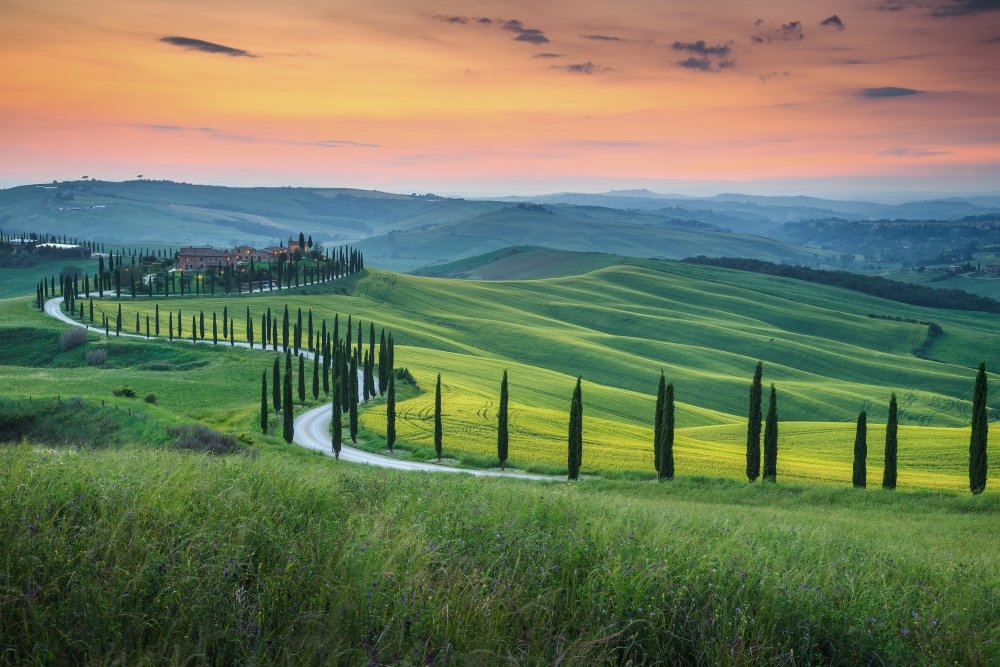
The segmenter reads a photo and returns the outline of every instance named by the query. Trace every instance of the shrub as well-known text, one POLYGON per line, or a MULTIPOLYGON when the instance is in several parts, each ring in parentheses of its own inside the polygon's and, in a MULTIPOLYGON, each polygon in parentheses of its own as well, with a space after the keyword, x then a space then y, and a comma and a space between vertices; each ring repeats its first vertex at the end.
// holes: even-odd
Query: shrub
POLYGON ((152 404, 156 404, 158 400, 158 398, 155 393, 150 393, 148 394, 147 394, 144 400, 148 403, 152 404))
POLYGON ((93 366, 99 366, 104 364, 107 359, 107 350, 104 348, 94 348, 87 351, 85 355, 86 364, 93 366))
POLYGON ((135 398, 137 394, 136 394, 135 390, 126 386, 124 386, 117 389, 113 390, 113 395, 117 397, 135 398))
POLYGON ((176 439, 175 445, 179 448, 215 454, 251 453, 246 447, 240 444, 234 436, 222 433, 202 425, 187 425, 168 429, 168 433, 176 439))
POLYGON ((61 351, 66 351, 74 349, 81 346, 87 342, 87 330, 82 327, 73 327, 60 334, 59 345, 61 351))
POLYGON ((417 383, 415 379, 407 368, 396 368, 393 372, 397 382, 401 382, 417 387, 417 383))

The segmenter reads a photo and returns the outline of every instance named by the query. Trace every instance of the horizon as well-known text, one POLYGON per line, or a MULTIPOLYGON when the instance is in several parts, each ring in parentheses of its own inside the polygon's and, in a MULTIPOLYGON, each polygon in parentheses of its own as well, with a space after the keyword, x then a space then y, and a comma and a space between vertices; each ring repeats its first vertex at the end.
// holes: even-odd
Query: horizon
POLYGON ((497 196, 642 188, 694 196, 725 192, 853 198, 890 193, 974 193, 995 191, 1000 175, 1000 92, 995 85, 1000 57, 1000 3, 968 0, 862 0, 807 6, 775 0, 749 8, 733 0, 696 7, 631 0, 612 7, 596 2, 579 3, 572 12, 515 0, 483 4, 467 0, 445 0, 433 7, 407 0, 322 5, 306 0, 278 9, 263 1, 126 5, 98 0, 67 6, 54 0, 9 0, 0 11, 0 51, 12 65, 0 73, 0 84, 10 94, 0 109, 0 133, 7 157, 0 169, 0 187, 81 177, 122 181, 142 174, 150 179, 246 186, 285 185, 497 196))

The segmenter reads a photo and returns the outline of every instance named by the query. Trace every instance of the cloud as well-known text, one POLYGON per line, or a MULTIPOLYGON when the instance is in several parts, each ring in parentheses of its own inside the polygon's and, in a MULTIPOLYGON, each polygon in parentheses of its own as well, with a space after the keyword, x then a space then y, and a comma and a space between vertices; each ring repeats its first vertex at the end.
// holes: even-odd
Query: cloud
POLYGON ((465 25, 470 21, 469 17, 453 15, 436 15, 432 18, 436 20, 456 25, 465 25))
POLYGON ((338 139, 329 139, 314 141, 306 141, 266 137, 262 137, 225 132, 212 127, 199 127, 162 124, 140 124, 134 127, 160 132, 194 133, 207 135, 218 139, 246 143, 264 143, 327 148, 342 148, 346 147, 365 148, 381 148, 378 144, 338 139))
POLYGON ((698 40, 694 42, 686 42, 676 41, 670 47, 676 51, 695 54, 675 63, 676 66, 694 71, 715 72, 735 66, 735 61, 730 57, 731 49, 729 43, 710 45, 704 40, 698 40))
POLYGON ((932 10, 931 15, 935 17, 942 17, 961 16, 984 13, 994 11, 1000 11, 1000 0, 954 0, 932 10))
POLYGON ((190 50, 196 50, 206 53, 227 55, 233 57, 248 57, 252 58, 256 56, 245 50, 214 43, 192 38, 179 36, 164 36, 159 41, 190 50))
POLYGON ((623 41, 623 38, 617 36, 600 34, 586 34, 581 36, 582 38, 595 41, 608 41, 610 42, 623 41))
POLYGON ((553 66, 554 69, 559 69, 570 73, 577 74, 592 75, 601 72, 606 71, 606 68, 600 66, 590 61, 583 63, 578 63, 561 66, 553 66))
POLYGON ((552 59, 559 58, 563 57, 563 54, 553 53, 547 52, 543 52, 537 54, 531 57, 538 59, 552 59))
POLYGON ((1000 43, 1000 35, 996 35, 985 40, 984 43, 1000 43))
POLYGON ((751 36, 751 40, 755 43, 770 43, 778 41, 796 41, 804 39, 804 32, 800 21, 793 21, 783 24, 779 27, 771 28, 764 27, 764 22, 759 18, 754 24, 759 28, 758 32, 751 36))
POLYGON ((952 154, 952 151, 931 149, 917 149, 902 147, 896 147, 878 152, 882 156, 899 157, 912 157, 919 158, 946 155, 952 154))
POLYGON ((520 20, 508 20, 502 24, 501 28, 508 31, 516 33, 515 41, 521 41, 536 44, 546 44, 550 41, 544 34, 542 30, 531 28, 526 28, 520 20))
POLYGON ((882 87, 866 88, 859 91, 858 94, 863 97, 871 99, 891 98, 917 95, 923 93, 924 91, 909 88, 888 86, 882 87))
POLYGON ((708 46, 704 40, 700 40, 690 43, 677 41, 672 44, 672 48, 675 50, 695 53, 704 56, 727 56, 730 52, 730 46, 727 44, 722 44, 715 46, 708 46))
POLYGON ((842 19, 837 15, 835 14, 818 23, 822 27, 829 27, 839 31, 845 30, 846 26, 842 19))
POLYGON ((891 12, 897 12, 913 7, 930 9, 929 15, 936 18, 943 18, 972 15, 996 11, 1000 11, 1000 0, 885 0, 877 6, 878 11, 891 12))
POLYGON ((778 78, 785 78, 791 75, 789 71, 778 72, 777 70, 770 72, 758 75, 758 79, 762 82, 767 82, 773 79, 778 78))

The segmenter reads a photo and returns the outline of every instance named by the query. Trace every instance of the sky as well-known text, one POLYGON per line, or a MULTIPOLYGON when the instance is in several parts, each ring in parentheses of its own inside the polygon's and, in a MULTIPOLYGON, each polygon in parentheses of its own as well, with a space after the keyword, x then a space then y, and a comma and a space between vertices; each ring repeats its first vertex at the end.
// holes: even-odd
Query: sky
POLYGON ((76 178, 126 180, 138 177, 230 185, 296 185, 467 194, 531 194, 640 188, 693 195, 733 192, 845 196, 868 192, 997 192, 1000 188, 1000 0, 790 0, 679 2, 668 0, 578 0, 562 3, 514 0, 127 0, 0 0, 0 187, 76 178))

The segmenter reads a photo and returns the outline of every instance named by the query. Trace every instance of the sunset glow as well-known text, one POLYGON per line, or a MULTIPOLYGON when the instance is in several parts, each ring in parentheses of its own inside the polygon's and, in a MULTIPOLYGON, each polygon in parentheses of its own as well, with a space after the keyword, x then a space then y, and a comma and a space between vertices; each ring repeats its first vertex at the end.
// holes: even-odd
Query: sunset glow
POLYGON ((241 2, 0 0, 1 186, 83 176, 114 180, 144 177, 208 183, 377 188, 398 191, 511 193, 639 187, 702 194, 731 189, 830 194, 871 190, 974 191, 996 189, 1000 169, 1000 2, 976 0, 854 0, 826 5, 785 1, 685 3, 633 0, 571 3, 442 1, 439 6, 410 0, 241 2))

